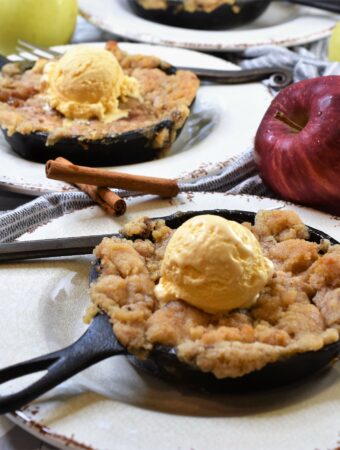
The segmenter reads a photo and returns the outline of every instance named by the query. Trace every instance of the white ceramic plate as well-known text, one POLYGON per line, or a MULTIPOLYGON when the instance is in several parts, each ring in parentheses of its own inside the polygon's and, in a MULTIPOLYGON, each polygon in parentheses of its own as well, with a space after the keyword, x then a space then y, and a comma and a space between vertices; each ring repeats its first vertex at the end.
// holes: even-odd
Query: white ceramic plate
MULTIPOLYGON (((192 179, 225 165, 248 148, 252 143, 256 130, 265 111, 271 102, 272 98, 267 89, 260 83, 252 83, 243 85, 208 85, 200 87, 192 112, 180 136, 167 156, 157 160, 131 165, 117 166, 113 169, 136 174, 164 177, 192 179)), ((34 195, 56 191, 63 191, 73 189, 69 184, 46 179, 45 174, 45 168, 43 164, 28 161, 13 152, 0 132, 0 153, 1 163, 0 188, 12 191, 34 195)), ((238 67, 219 58, 189 50, 138 44, 121 43, 121 47, 130 53, 152 54, 158 56, 174 65, 184 66, 237 70, 238 67)), ((57 47, 62 51, 68 47, 57 47)))
POLYGON ((337 15, 318 10, 314 8, 278 3, 274 2, 261 17, 251 24, 238 29, 226 31, 212 31, 192 30, 168 26, 143 19, 134 14, 125 0, 79 0, 80 10, 84 17, 92 23, 104 30, 132 40, 154 44, 181 47, 206 51, 239 51, 255 45, 277 45, 290 46, 308 43, 329 35, 337 20, 337 15))
MULTIPOLYGON (((122 357, 115 357, 104 361, 76 376, 29 407, 8 417, 43 440, 64 449, 129 450, 219 450, 229 448, 235 450, 288 450, 336 449, 339 437, 340 365, 336 363, 330 370, 301 383, 272 391, 234 395, 205 395, 177 389, 150 376, 140 374, 122 357)), ((82 314, 88 303, 87 289, 89 265, 89 257, 70 257, 59 259, 2 265, 0 273, 0 367, 56 350, 73 342, 86 328, 82 321, 82 314)), ((116 232, 123 222, 141 214, 153 216, 167 215, 177 211, 223 208, 249 210, 281 208, 288 204, 276 200, 218 194, 182 195, 171 201, 144 197, 128 199, 128 214, 118 219, 109 218, 96 206, 61 217, 20 238, 24 240, 116 232)), ((340 221, 325 214, 310 209, 287 205, 296 210, 307 224, 325 231, 340 240, 340 221)), ((1 386, 0 393, 7 393, 27 383, 25 378, 1 386)))

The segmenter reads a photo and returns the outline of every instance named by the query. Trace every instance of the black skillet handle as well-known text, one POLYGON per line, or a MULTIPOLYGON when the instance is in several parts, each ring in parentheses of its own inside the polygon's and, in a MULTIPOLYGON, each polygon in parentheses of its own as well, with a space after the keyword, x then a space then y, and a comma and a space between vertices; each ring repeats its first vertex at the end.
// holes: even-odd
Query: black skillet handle
POLYGON ((118 342, 114 336, 111 323, 106 315, 97 315, 88 329, 74 344, 61 350, 24 362, 0 370, 0 383, 4 383, 10 380, 29 374, 44 370, 48 372, 37 381, 20 391, 10 395, 0 396, 0 414, 11 412, 25 405, 72 376, 86 368, 111 356, 128 353, 118 342))
POLYGON ((201 81, 205 81, 223 84, 238 84, 259 81, 269 78, 269 86, 275 89, 280 89, 287 86, 293 82, 293 75, 290 69, 279 67, 267 67, 251 69, 229 70, 194 68, 178 67, 178 69, 185 70, 191 70, 198 76, 201 81))
POLYGON ((339 0, 288 0, 290 3, 304 5, 313 7, 332 12, 336 13, 340 13, 340 4, 339 0))

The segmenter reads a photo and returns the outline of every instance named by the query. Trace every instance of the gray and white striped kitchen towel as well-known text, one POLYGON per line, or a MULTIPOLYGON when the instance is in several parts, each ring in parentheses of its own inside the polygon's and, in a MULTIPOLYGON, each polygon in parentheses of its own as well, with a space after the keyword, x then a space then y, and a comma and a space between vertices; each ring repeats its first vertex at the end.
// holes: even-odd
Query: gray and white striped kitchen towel
MULTIPOLYGON (((22 234, 35 228, 39 225, 70 212, 81 209, 94 204, 92 200, 85 194, 81 192, 74 191, 65 193, 53 193, 44 195, 24 205, 17 208, 13 211, 5 214, 0 217, 0 242, 8 242, 14 240, 22 234)), ((214 191, 236 193, 244 193, 271 196, 272 194, 266 189, 257 173, 255 163, 253 158, 252 149, 250 149, 222 171, 216 174, 203 177, 191 182, 178 182, 181 192, 198 191, 214 191)), ((121 190, 115 190, 120 196, 126 197, 134 193, 121 190)))
MULTIPOLYGON (((340 75, 340 63, 329 63, 326 58, 327 40, 322 40, 308 47, 299 47, 292 50, 275 46, 267 46, 250 48, 243 53, 240 65, 244 68, 269 67, 273 65, 292 68, 294 76, 294 82, 318 76, 331 75, 340 75)), ((24 233, 33 229, 37 226, 59 216, 88 206, 93 204, 86 194, 79 192, 69 192, 67 193, 53 193, 42 196, 0 217, 0 242, 7 242, 15 239, 24 233)), ((269 196, 274 196, 263 183, 258 174, 253 157, 252 149, 245 149, 244 153, 231 164, 214 174, 205 176, 190 182, 179 182, 181 192, 198 191, 241 193, 269 196)), ((119 195, 126 196, 132 194, 124 191, 118 191, 119 195)))

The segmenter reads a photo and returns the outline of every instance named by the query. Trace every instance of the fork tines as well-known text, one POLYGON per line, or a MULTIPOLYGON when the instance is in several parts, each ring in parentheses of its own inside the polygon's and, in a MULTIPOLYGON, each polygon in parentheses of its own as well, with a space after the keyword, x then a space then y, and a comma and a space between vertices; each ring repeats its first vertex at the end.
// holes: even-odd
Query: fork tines
POLYGON ((23 40, 18 40, 16 47, 17 52, 20 54, 24 54, 24 57, 29 59, 34 60, 40 57, 51 59, 55 57, 56 56, 60 56, 60 53, 57 52, 53 50, 41 47, 23 40))

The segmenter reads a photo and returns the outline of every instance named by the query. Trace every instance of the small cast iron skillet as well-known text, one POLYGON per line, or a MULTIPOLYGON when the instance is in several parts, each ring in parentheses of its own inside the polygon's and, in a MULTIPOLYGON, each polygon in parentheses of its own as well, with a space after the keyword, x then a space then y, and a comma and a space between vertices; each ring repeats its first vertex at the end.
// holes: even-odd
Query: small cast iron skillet
MULTIPOLYGON (((163 148, 155 148, 153 144, 158 134, 163 130, 168 130, 170 136, 177 138, 183 127, 176 130, 176 125, 174 121, 167 118, 153 124, 144 129, 138 129, 111 136, 98 140, 83 140, 80 135, 61 139, 50 146, 45 145, 48 137, 46 132, 33 132, 28 134, 24 134, 17 132, 10 136, 5 129, 1 129, 5 138, 15 152, 24 158, 33 161, 43 163, 51 159, 55 159, 59 156, 69 159, 72 163, 88 166, 112 166, 138 163, 151 160, 159 157, 167 146, 171 144, 166 142, 163 148)), ((176 68, 167 64, 163 63, 159 68, 169 75, 176 73, 176 68)), ((4 58, 0 58, 0 68, 9 61, 4 58)))
MULTIPOLYGON (((88 329, 75 343, 61 350, 8 367, 0 370, 0 383, 43 370, 47 370, 46 374, 36 382, 16 393, 0 397, 0 414, 15 410, 32 401, 41 395, 77 373, 94 364, 109 357, 119 355, 127 355, 130 361, 136 366, 153 375, 172 383, 200 390, 215 392, 261 389, 282 386, 301 379, 327 367, 340 354, 340 341, 328 345, 317 351, 312 351, 299 354, 268 364, 263 368, 238 378, 230 378, 218 379, 211 373, 204 373, 196 367, 180 361, 177 356, 174 348, 161 345, 156 345, 146 360, 140 360, 130 354, 117 340, 113 332, 112 326, 107 316, 99 314, 95 317, 88 329)), ((166 217, 166 224, 175 229, 189 218, 201 214, 214 214, 240 222, 254 222, 255 213, 242 211, 217 210, 213 211, 199 211, 180 213, 166 217)), ((333 245, 339 243, 324 233, 310 227, 310 240, 319 242, 323 239, 329 239, 333 245)), ((98 278, 99 264, 95 263, 90 273, 90 282, 94 282, 98 278)))
MULTIPOLYGON (((242 26, 252 22, 263 14, 273 0, 237 0, 236 3, 239 8, 238 13, 234 12, 231 5, 223 4, 210 12, 199 11, 191 12, 187 12, 182 8, 183 0, 167 0, 167 8, 163 9, 147 9, 141 6, 138 0, 127 0, 132 9, 140 16, 148 20, 174 26, 195 29, 209 30, 218 29, 230 29, 242 26)), ((291 3, 310 6, 339 13, 340 9, 339 0, 287 0, 291 3)))

